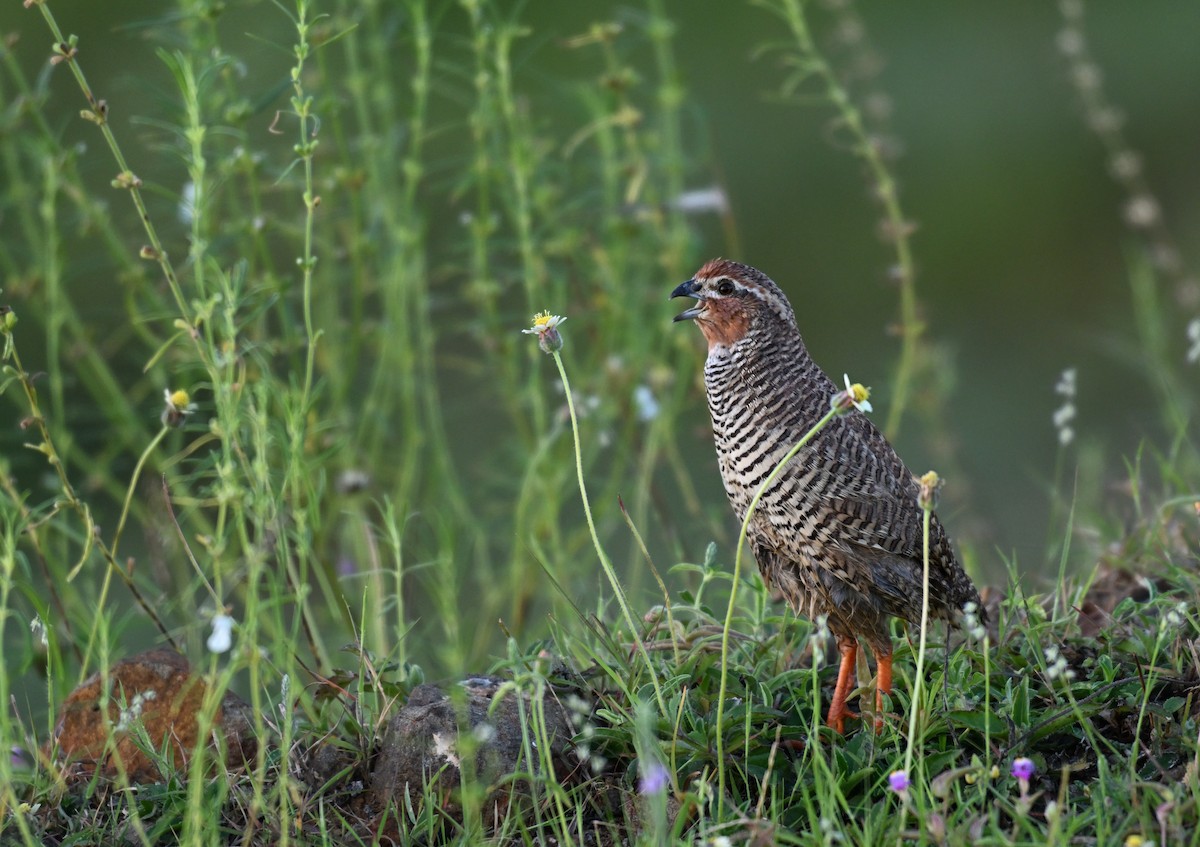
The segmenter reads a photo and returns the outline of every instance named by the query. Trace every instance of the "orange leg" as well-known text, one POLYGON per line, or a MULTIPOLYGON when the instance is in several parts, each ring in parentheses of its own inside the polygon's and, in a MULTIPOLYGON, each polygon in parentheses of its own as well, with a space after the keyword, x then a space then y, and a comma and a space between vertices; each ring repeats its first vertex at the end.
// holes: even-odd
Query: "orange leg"
POLYGON ((892 655, 889 653, 877 655, 876 715, 875 720, 875 730, 877 734, 881 732, 883 727, 883 695, 890 695, 892 691, 892 655))
POLYGON ((841 656, 841 662, 833 699, 830 705, 825 724, 839 733, 845 732, 845 718, 857 717, 856 713, 851 712, 847 707, 846 703, 855 682, 855 673, 858 645, 856 638, 838 638, 838 645, 841 656))

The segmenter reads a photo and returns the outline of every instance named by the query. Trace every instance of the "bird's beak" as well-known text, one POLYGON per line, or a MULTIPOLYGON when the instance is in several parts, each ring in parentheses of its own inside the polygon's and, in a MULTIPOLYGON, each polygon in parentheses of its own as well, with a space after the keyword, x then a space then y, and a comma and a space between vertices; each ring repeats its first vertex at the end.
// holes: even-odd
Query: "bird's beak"
MULTIPOLYGON (((699 286, 694 279, 689 279, 676 287, 670 295, 671 298, 682 297, 698 297, 697 293, 699 286)), ((675 316, 672 321, 678 322, 678 321, 694 319, 701 314, 704 308, 704 304, 702 300, 699 303, 675 316)))

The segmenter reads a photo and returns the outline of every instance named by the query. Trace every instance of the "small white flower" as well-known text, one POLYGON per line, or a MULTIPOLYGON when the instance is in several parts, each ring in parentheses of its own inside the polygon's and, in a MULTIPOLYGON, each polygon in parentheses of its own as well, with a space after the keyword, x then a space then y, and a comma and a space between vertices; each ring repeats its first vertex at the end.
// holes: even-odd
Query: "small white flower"
POLYGON ((973 601, 968 601, 963 607, 963 616, 962 627, 967 633, 970 638, 976 641, 982 641, 985 637, 987 633, 985 628, 980 621, 978 604, 973 601))
POLYGON ((659 415, 660 407, 649 386, 643 384, 636 387, 634 391, 634 402, 639 420, 645 422, 651 421, 659 415))
POLYGON ((219 614, 212 619, 212 631, 206 642, 207 648, 212 652, 218 654, 226 652, 232 647, 232 630, 235 622, 233 618, 224 614, 219 614))
POLYGON ((1154 225, 1158 222, 1160 215, 1160 208, 1154 197, 1143 193, 1130 199, 1125 208, 1125 216, 1127 223, 1136 228, 1146 228, 1154 225))
POLYGON ((118 719, 115 730, 120 731, 126 730, 140 718, 144 704, 155 699, 157 692, 151 689, 136 694, 125 708, 120 709, 118 719))
POLYGON ((1085 51, 1085 42, 1082 34, 1078 29, 1070 28, 1060 32, 1056 40, 1058 48, 1064 55, 1073 58, 1079 57, 1085 51))
POLYGON ((1043 651, 1047 662, 1046 676, 1049 681, 1061 677, 1066 680, 1074 679, 1077 673, 1070 668, 1067 659, 1060 652, 1056 645, 1050 645, 1043 651))
POLYGON ((1187 609, 1186 603, 1180 602, 1173 608, 1167 612, 1163 619, 1166 626, 1173 628, 1181 626, 1184 622, 1187 609))
POLYGON ((196 184, 190 180, 183 185, 181 192, 180 200, 177 210, 177 215, 181 223, 188 225, 193 223, 195 216, 196 184))
POLYGON ((1064 370, 1055 386, 1055 392, 1067 398, 1073 398, 1076 393, 1076 383, 1077 369, 1073 367, 1064 370))
POLYGON ((38 639, 42 647, 48 647, 48 637, 46 627, 40 616, 35 615, 30 624, 30 631, 34 638, 38 639))
POLYGON ((1186 355, 1186 359, 1188 363, 1193 364, 1200 362, 1200 318, 1195 318, 1188 324, 1187 331, 1187 337, 1190 343, 1190 346, 1186 355))
POLYGON ((1074 400, 1076 393, 1076 368, 1069 368, 1064 370, 1054 388, 1055 393, 1063 397, 1063 404, 1052 414, 1052 422, 1057 432, 1058 440, 1061 446, 1066 447, 1073 441, 1075 433, 1071 423, 1076 417, 1077 412, 1074 400))
POLYGON ((813 666, 818 669, 823 666, 825 661, 825 646, 830 636, 827 615, 820 615, 816 620, 816 625, 809 636, 813 666))
POLYGON ((718 186, 684 191, 673 200, 671 204, 673 208, 685 214, 697 214, 707 212, 713 212, 722 214, 728 211, 729 207, 728 199, 723 189, 718 186))

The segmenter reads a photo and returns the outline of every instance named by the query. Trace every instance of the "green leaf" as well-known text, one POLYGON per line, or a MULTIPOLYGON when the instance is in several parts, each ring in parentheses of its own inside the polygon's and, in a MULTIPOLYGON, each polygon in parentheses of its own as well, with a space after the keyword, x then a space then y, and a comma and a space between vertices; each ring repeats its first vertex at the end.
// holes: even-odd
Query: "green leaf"
POLYGON ((1027 677, 1022 677, 1014 690, 1012 698, 1012 720, 1018 726, 1027 726, 1030 720, 1030 705, 1029 682, 1027 677))
MULTIPOLYGON (((1008 723, 998 715, 982 710, 954 710, 946 714, 947 721, 973 730, 982 733, 987 733, 989 737, 1002 739, 1008 737, 1008 723)), ((1018 721, 1018 725, 1022 724, 1018 721)))

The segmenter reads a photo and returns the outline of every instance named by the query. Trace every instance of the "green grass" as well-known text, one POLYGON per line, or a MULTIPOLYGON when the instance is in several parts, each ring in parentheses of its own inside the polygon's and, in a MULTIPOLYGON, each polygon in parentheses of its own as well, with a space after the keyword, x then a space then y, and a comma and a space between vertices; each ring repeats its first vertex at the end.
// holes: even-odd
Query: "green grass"
MULTIPOLYGON (((229 54, 218 3, 182 0, 158 20, 138 22, 174 87, 120 120, 88 80, 89 31, 74 37, 67 7, 31 2, 21 35, 57 44, 48 74, 0 51, 0 209, 10 232, 0 243, 2 399, 17 436, 0 460, 0 741, 26 754, 0 757, 0 837, 6 843, 375 844, 384 830, 408 843, 609 843, 1043 843, 1200 842, 1200 727, 1195 716, 1200 456, 1187 426, 1197 398, 1153 257, 1163 230, 1132 229, 1129 272, 1136 336, 1122 344, 1158 393, 1144 416, 1167 434, 1126 459, 1062 451, 1055 476, 1046 594, 1025 593, 1044 562, 1004 561, 1008 583, 987 593, 993 628, 987 636, 896 630, 896 687, 884 731, 834 736, 820 720, 832 682, 827 631, 784 610, 743 557, 723 502, 705 502, 701 480, 716 469, 686 459, 679 434, 705 424, 695 334, 668 326, 664 294, 712 252, 703 222, 672 202, 713 170, 690 128, 673 21, 656 0, 563 44, 599 78, 595 85, 548 84, 568 120, 546 118, 519 75, 537 16, 478 0, 259 5, 254 56, 229 54), (249 701, 260 746, 246 767, 217 773, 201 750, 184 769, 161 755, 162 782, 133 787, 126 778, 71 780, 53 753, 55 708, 83 678, 160 643, 181 650, 211 687, 199 719, 209 723, 228 688, 249 701), (487 785, 467 767, 454 815, 442 814, 437 785, 421 785, 399 809, 365 809, 357 786, 370 771, 386 719, 426 677, 446 683, 490 669, 520 698, 522 755, 512 813, 490 817, 487 785), (575 695, 575 767, 555 767, 546 710, 575 695), (542 309, 567 314, 563 349, 547 359, 521 330, 542 309), (342 751, 330 780, 305 779, 304 757, 320 743, 342 751), (204 648, 214 617, 235 619, 234 649, 216 656, 204 648), (1112 620, 1097 632, 1085 630, 1078 609, 1112 599, 1112 620), (85 150, 65 142, 60 114, 92 132, 85 150), (1136 597, 1111 576, 1116 570, 1147 578, 1136 597), (1009 774, 1021 756, 1038 769, 1027 785, 1009 774), (658 413, 639 416, 636 390, 650 391, 658 413), (898 768, 912 781, 902 794, 888 788, 898 768), (1115 478, 1121 493, 1103 500, 1094 489, 1115 478)), ((886 428, 944 441, 947 398, 917 298, 910 230, 888 159, 851 87, 820 51, 802 2, 748 3, 780 19, 781 94, 831 107, 878 200, 899 290, 897 370, 874 394, 887 402, 886 428)), ((960 537, 969 561, 1001 558, 960 537)), ((479 740, 463 736, 464 762, 479 740)))

